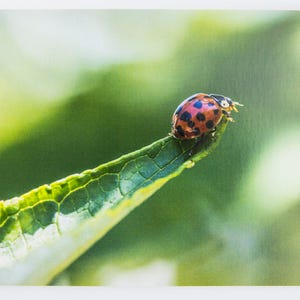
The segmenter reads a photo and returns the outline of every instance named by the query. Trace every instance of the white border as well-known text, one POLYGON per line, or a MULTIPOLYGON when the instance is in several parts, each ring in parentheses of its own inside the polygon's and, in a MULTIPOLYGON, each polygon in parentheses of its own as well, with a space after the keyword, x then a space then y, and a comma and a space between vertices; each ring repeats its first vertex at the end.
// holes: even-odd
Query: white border
POLYGON ((135 0, 54 0, 0 0, 0 8, 3 9, 217 9, 252 10, 300 10, 300 0, 153 0, 149 1, 135 0))
POLYGON ((299 287, 243 287, 239 286, 233 287, 180 287, 158 288, 120 288, 98 287, 15 287, 1 287, 1 299, 39 300, 42 298, 46 300, 63 299, 81 300, 87 298, 93 300, 105 299, 106 300, 118 300, 122 299, 127 300, 154 300, 166 299, 179 300, 183 299, 196 300, 203 299, 242 300, 265 299, 280 300, 285 299, 294 300, 298 300, 300 296, 300 291, 299 287))

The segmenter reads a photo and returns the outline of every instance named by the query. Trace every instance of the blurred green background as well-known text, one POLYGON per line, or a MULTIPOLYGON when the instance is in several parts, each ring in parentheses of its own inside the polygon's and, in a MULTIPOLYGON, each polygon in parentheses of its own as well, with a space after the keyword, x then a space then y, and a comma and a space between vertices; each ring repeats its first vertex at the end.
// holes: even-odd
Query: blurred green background
POLYGON ((190 11, 147 10, 83 11, 0 11, 0 18, 0 184, 1 198, 6 199, 23 193, 37 186, 106 162, 150 143, 169 134, 172 113, 182 100, 197 92, 223 94, 245 105, 235 117, 236 123, 230 123, 218 148, 209 157, 168 184, 132 213, 53 281, 53 285, 148 285, 153 286, 176 285, 300 285, 300 279, 300 100, 300 12, 190 11))

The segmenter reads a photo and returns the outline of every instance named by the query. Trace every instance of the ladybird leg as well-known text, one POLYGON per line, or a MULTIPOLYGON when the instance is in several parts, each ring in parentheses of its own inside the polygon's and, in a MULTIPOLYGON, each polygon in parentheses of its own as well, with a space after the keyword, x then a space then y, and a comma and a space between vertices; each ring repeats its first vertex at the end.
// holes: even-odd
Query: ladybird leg
POLYGON ((201 143, 203 140, 204 134, 201 135, 201 136, 196 139, 196 142, 192 148, 189 153, 189 157, 190 157, 196 153, 197 153, 198 148, 201 143))
POLYGON ((213 140, 216 140, 216 136, 215 135, 216 131, 216 127, 214 127, 210 132, 211 136, 213 140))
POLYGON ((231 116, 230 112, 224 111, 223 112, 224 116, 226 117, 228 121, 232 122, 236 122, 235 121, 231 116))

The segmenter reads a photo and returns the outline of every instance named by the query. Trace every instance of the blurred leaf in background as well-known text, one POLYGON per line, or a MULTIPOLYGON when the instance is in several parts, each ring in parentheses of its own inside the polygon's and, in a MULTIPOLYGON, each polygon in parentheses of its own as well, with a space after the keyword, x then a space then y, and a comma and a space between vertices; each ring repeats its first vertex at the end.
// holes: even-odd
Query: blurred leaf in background
POLYGON ((52 284, 90 285, 300 285, 300 251, 299 218, 300 202, 299 177, 300 163, 299 76, 300 12, 178 11, 127 11, 2 11, 0 15, 0 34, 5 42, 0 45, 1 78, 0 83, 0 173, 1 199, 10 198, 39 185, 97 165, 136 149, 166 135, 169 131, 171 115, 181 100, 197 91, 223 94, 246 105, 236 117, 236 123, 230 125, 217 150, 201 164, 170 183, 124 220, 100 241, 54 280, 52 284))

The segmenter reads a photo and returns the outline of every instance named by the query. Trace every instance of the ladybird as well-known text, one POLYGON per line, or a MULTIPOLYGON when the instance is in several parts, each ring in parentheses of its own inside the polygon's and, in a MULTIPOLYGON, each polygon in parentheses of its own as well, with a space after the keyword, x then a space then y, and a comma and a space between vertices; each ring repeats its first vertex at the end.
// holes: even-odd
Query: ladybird
POLYGON ((201 138, 205 133, 213 131, 222 119, 225 116, 229 121, 233 121, 231 114, 232 109, 237 112, 238 110, 235 106, 243 106, 243 105, 222 95, 213 94, 197 93, 184 100, 177 108, 174 113, 172 119, 172 130, 171 134, 176 138, 180 140, 201 138))

